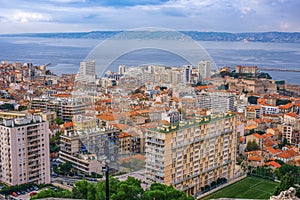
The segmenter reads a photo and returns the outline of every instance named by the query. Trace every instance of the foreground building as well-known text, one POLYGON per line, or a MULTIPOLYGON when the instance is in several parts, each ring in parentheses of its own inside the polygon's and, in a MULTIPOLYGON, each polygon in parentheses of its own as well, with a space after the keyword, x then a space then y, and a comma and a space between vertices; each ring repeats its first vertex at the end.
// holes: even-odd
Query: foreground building
POLYGON ((94 131, 87 135, 84 134, 80 136, 79 132, 73 130, 76 129, 86 130, 90 127, 94 127, 93 120, 89 121, 84 121, 84 123, 75 123, 74 128, 73 125, 66 128, 64 132, 60 137, 60 141, 59 162, 63 163, 67 162, 71 163, 73 168, 79 173, 86 174, 91 174, 94 172, 100 174, 102 173, 103 159, 99 158, 104 155, 96 155, 101 153, 101 149, 99 149, 102 145, 100 141, 106 138, 116 141, 119 135, 119 130, 115 129, 111 127, 102 129, 97 131, 94 131))
POLYGON ((202 117, 197 117, 192 121, 176 123, 148 130, 146 134, 146 171, 148 183, 159 182, 168 185, 172 185, 177 189, 186 192, 187 195, 194 195, 199 192, 201 187, 208 185, 219 178, 225 178, 228 180, 234 178, 234 169, 236 154, 236 127, 237 117, 232 114, 221 114, 202 117))
POLYGON ((40 116, 28 116, 24 117, 11 119, 3 119, 0 126, 0 181, 8 185, 18 185, 26 183, 46 184, 50 182, 50 171, 49 148, 49 135, 48 122, 44 122, 40 116))

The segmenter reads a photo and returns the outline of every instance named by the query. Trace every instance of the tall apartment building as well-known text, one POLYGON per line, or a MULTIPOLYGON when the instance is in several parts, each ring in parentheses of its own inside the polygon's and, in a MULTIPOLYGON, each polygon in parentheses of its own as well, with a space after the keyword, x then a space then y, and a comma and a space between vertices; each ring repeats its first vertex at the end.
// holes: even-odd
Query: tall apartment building
POLYGON ((282 134, 282 139, 286 138, 288 143, 292 143, 293 130, 293 126, 289 124, 284 124, 286 123, 279 125, 278 126, 278 127, 282 134))
POLYGON ((41 116, 28 116, 24 117, 11 119, 3 119, 0 126, 0 177, 0 181, 9 185, 18 185, 26 183, 30 183, 45 184, 50 183, 49 136, 48 122, 43 122, 41 116))
POLYGON ((119 65, 118 72, 118 74, 123 74, 121 75, 125 74, 126 70, 126 66, 124 65, 119 65))
POLYGON ((184 65, 182 69, 182 81, 185 83, 190 83, 191 80, 192 66, 188 65, 184 65))
POLYGON ((201 79, 210 78, 211 76, 211 67, 210 63, 211 65, 210 61, 200 61, 198 64, 198 70, 199 76, 198 74, 199 79, 201 79))
POLYGON ((212 116, 198 117, 192 121, 176 123, 148 130, 146 134, 146 174, 148 183, 157 182, 163 183, 167 185, 172 185, 179 190, 186 192, 187 195, 194 195, 203 187, 220 178, 230 179, 234 177, 234 169, 236 154, 236 127, 237 117, 232 114, 220 114, 212 116))
POLYGON ((96 77, 96 62, 94 61, 90 61, 86 62, 80 62, 80 68, 78 74, 76 76, 75 81, 82 82, 91 83, 95 83, 96 77))

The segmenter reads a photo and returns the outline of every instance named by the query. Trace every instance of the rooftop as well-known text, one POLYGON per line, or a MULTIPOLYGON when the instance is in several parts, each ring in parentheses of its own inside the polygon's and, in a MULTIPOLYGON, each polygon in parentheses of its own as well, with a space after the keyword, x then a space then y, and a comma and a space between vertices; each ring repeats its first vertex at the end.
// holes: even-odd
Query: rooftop
POLYGON ((174 132, 180 129, 181 128, 186 129, 184 128, 192 127, 204 124, 208 124, 208 123, 220 120, 226 118, 237 116, 234 114, 229 113, 225 114, 221 113, 223 114, 214 115, 210 115, 201 117, 197 117, 193 120, 187 121, 181 121, 176 123, 170 124, 165 124, 156 128, 150 128, 150 130, 162 133, 167 133, 174 132))

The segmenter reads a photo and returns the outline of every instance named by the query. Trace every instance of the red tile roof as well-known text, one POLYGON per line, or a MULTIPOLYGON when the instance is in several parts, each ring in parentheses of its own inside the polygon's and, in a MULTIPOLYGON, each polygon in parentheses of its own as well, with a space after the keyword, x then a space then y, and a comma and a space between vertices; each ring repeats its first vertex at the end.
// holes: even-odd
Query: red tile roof
POLYGON ((262 157, 260 156, 255 156, 249 155, 248 157, 248 161, 262 161, 262 157))
POLYGON ((280 104, 279 109, 290 109, 292 107, 292 103, 287 103, 289 104, 281 105, 280 104))
POLYGON ((287 150, 283 152, 276 155, 276 156, 281 158, 288 159, 296 156, 299 155, 298 153, 293 150, 287 150))
POLYGON ((282 166, 278 163, 274 161, 271 161, 264 164, 267 166, 271 166, 277 168, 281 167, 282 166))
POLYGON ((279 149, 275 149, 272 147, 267 147, 266 150, 267 151, 270 153, 274 155, 279 153, 282 151, 279 149))
POLYGON ((288 116, 296 118, 297 116, 298 115, 294 112, 290 112, 290 113, 285 114, 288 115, 288 116))
POLYGON ((259 133, 254 133, 253 136, 259 139, 262 139, 264 137, 258 134, 259 133))

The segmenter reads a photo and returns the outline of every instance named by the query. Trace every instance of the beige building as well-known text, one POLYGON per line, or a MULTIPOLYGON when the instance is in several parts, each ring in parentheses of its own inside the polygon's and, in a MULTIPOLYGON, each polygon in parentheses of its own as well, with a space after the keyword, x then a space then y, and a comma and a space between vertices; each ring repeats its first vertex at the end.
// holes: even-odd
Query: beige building
POLYGON ((173 186, 189 195, 194 195, 199 192, 201 187, 208 185, 219 178, 223 178, 230 179, 234 177, 234 169, 236 154, 236 128, 237 116, 229 114, 210 115, 212 116, 198 117, 191 121, 176 123, 170 125, 166 125, 153 129, 148 129, 146 136, 146 173, 148 183, 158 182, 173 186))
MULTIPOLYGON (((70 162, 73 168, 79 172, 86 174, 90 174, 94 172, 99 174, 102 173, 102 169, 103 163, 98 160, 95 150, 93 148, 95 144, 101 144, 101 139, 106 138, 117 138, 120 130, 112 129, 108 129, 96 131, 88 135, 88 137, 84 135, 80 137, 77 131, 74 131, 72 127, 67 130, 67 128, 64 133, 60 137, 60 141, 59 162, 65 163, 66 162, 70 162), (87 151, 90 150, 91 154, 87 151), (87 148, 90 147, 90 149, 87 148)), ((77 126, 73 128, 78 128, 77 126)))
POLYGON ((49 137, 48 122, 43 122, 41 116, 33 116, 31 115, 26 117, 11 119, 3 119, 0 126, 0 168, 1 172, 0 177, 0 181, 9 185, 18 185, 26 183, 30 183, 45 184, 50 183, 49 137))
POLYGON ((288 143, 292 143, 292 142, 293 126, 288 124, 280 124, 282 125, 278 125, 278 128, 282 134, 282 141, 285 137, 286 138, 288 143))

